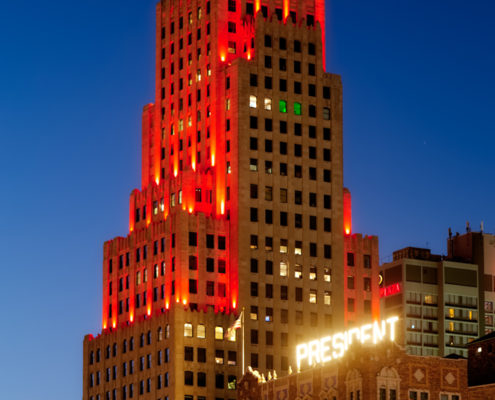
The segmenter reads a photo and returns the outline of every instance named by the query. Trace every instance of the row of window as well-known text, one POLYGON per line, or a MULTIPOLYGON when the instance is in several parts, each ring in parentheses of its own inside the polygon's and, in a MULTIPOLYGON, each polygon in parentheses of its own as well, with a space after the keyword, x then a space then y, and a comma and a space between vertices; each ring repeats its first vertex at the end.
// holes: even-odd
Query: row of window
MULTIPOLYGON (((279 275, 282 277, 289 277, 290 273, 289 262, 284 260, 279 263, 279 275)), ((304 279, 303 268, 303 264, 295 263, 293 267, 293 275, 295 279, 304 279)), ((308 279, 315 281, 318 279, 318 267, 313 265, 308 268, 308 279)), ((274 271, 273 265, 273 261, 269 260, 265 260, 265 275, 273 275, 274 271)), ((251 273, 258 273, 259 267, 258 259, 251 258, 250 263, 250 269, 251 273)), ((331 283, 331 269, 326 266, 323 270, 323 281, 326 282, 331 283)))
MULTIPOLYGON (((264 189, 262 198, 266 201, 274 201, 274 191, 273 186, 266 185, 264 189)), ((275 199, 280 203, 288 203, 289 195, 289 190, 286 188, 279 188, 279 198, 275 199)), ((314 192, 308 192, 308 206, 315 208, 318 206, 318 194, 314 192)), ((293 190, 293 204, 298 205, 303 205, 303 191, 299 190, 293 190)), ((259 186, 256 184, 250 184, 250 199, 256 199, 260 198, 259 193, 259 186)), ((331 209, 331 195, 323 195, 323 209, 331 209)))
MULTIPOLYGON (((227 375, 227 385, 225 385, 225 375, 218 372, 215 376, 215 387, 218 389, 222 389, 226 388, 230 390, 235 390, 237 385, 237 379, 235 375, 227 375)), ((147 378, 149 379, 139 381, 137 390, 139 395, 143 395, 152 391, 152 378, 147 378)), ((126 400, 135 396, 135 391, 134 384, 130 384, 122 387, 120 391, 122 400, 126 400)), ((158 375, 156 379, 156 388, 159 390, 169 386, 169 382, 168 373, 166 376, 158 375)), ((189 386, 194 385, 194 373, 191 371, 185 371, 184 378, 184 385, 189 386)), ((206 387, 206 373, 202 372, 197 372, 197 387, 206 387)), ((117 400, 118 396, 117 394, 118 390, 114 388, 113 390, 105 392, 104 397, 105 400, 117 400)), ((90 396, 90 400, 101 400, 101 395, 90 396)), ((185 395, 183 400, 193 400, 193 395, 185 395)), ((206 397, 202 396, 197 396, 197 400, 206 400, 206 397)), ((167 400, 170 397, 166 396, 162 399, 167 400)), ((215 398, 218 400, 225 400, 223 399, 215 398)))
MULTIPOLYGON (((265 209, 264 216, 264 223, 269 225, 274 224, 273 210, 265 209)), ((303 214, 295 213, 294 216, 294 228, 303 228, 303 214)), ((259 222, 258 208, 250 207, 250 222, 259 222)), ((326 232, 331 232, 331 218, 324 217, 320 220, 322 220, 323 230, 326 232)), ((317 217, 310 215, 308 218, 308 226, 310 230, 317 230, 317 217)), ((288 226, 288 212, 280 212, 280 216, 279 223, 280 226, 288 226)))
MULTIPOLYGON (((350 267, 354 267, 355 265, 355 254, 351 252, 347 252, 346 257, 347 255, 347 266, 350 267)), ((367 269, 371 269, 371 255, 367 254, 363 254, 363 267, 367 269)))
MULTIPOLYGON (((309 242, 309 253, 310 257, 318 257, 317 243, 309 242)), ((288 254, 288 239, 280 239, 280 254, 288 254)), ((323 254, 324 258, 331 259, 332 256, 331 245, 327 244, 323 244, 323 254)), ((303 255, 303 241, 295 241, 294 254, 297 255, 303 255)), ((254 250, 258 248, 258 235, 250 235, 250 248, 254 250)), ((273 238, 269 237, 265 237, 265 249, 269 251, 273 250, 273 238)), ((285 218, 286 216, 280 218, 285 218)))
MULTIPOLYGON (((284 285, 279 285, 279 292, 280 300, 288 300, 289 296, 289 290, 288 286, 284 285)), ((309 303, 313 304, 317 304, 318 300, 318 289, 309 289, 308 298, 309 303)), ((272 299, 274 298, 274 285, 269 283, 265 283, 265 298, 272 299)), ((250 282, 250 293, 251 297, 258 297, 260 292, 258 282, 250 282)), ((294 287, 295 301, 297 302, 303 302, 303 288, 299 287, 294 287)), ((331 305, 331 291, 323 291, 323 305, 331 305)))
MULTIPOLYGON (((226 236, 221 235, 217 235, 216 248, 215 245, 215 235, 211 234, 206 235, 205 245, 207 249, 211 249, 226 250, 226 236)), ((135 251, 135 263, 148 259, 148 246, 145 245, 141 248, 137 248, 135 251)), ((118 258, 118 265, 119 269, 130 265, 130 253, 126 252, 125 254, 121 254, 118 258)), ((159 247, 162 254, 165 250, 165 238, 161 238, 160 241, 157 240, 153 242, 153 255, 158 255, 159 247)), ((189 232, 189 246, 197 246, 198 242, 197 233, 193 232, 189 232)), ((113 272, 113 258, 108 259, 108 270, 110 274, 113 272)), ((176 248, 176 237, 174 232, 171 236, 171 247, 176 248)), ((140 218, 138 217, 140 208, 136 209, 136 222, 139 222, 140 218)), ((162 277, 164 274, 165 264, 162 262, 161 266, 162 270, 162 277)), ((155 264, 155 277, 157 277, 158 269, 158 264, 155 264)), ((143 206, 143 212, 145 215, 146 206, 143 206)), ((144 274, 148 272, 143 272, 144 274)))

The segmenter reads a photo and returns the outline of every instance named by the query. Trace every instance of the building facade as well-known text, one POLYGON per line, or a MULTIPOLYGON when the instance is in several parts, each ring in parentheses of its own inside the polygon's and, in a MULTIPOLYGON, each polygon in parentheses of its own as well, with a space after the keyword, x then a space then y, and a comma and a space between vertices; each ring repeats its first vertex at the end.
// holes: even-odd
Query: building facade
POLYGON ((480 332, 478 265, 444 259, 431 253, 428 249, 406 248, 395 252, 393 262, 381 266, 381 304, 383 316, 399 315, 401 328, 398 337, 398 342, 405 346, 408 353, 416 355, 446 356, 453 353, 467 358, 466 344, 478 337, 480 332))
POLYGON ((479 296, 480 306, 480 316, 481 332, 487 334, 494 331, 495 303, 495 236, 482 231, 473 233, 468 225, 466 234, 458 234, 454 235, 450 234, 447 242, 448 254, 448 258, 457 261, 472 263, 478 265, 478 271, 480 286, 479 296))
MULTIPOLYGON (((102 331, 98 336, 87 335, 84 341, 84 400, 111 400, 132 398, 197 400, 235 398, 236 379, 247 365, 286 374, 295 361, 291 350, 299 341, 311 338, 316 330, 345 326, 348 300, 378 265, 377 240, 348 235, 346 248, 355 251, 362 272, 355 289, 345 288, 344 263, 342 127, 342 84, 339 76, 325 72, 325 25, 323 0, 163 0, 157 4, 155 102, 144 107, 142 119, 142 183, 130 196, 129 233, 104 243, 102 331), (226 329, 241 315, 244 328, 229 336, 226 329)), ((351 320, 357 320, 361 311, 375 310, 370 293, 358 296, 351 320)))
POLYGON ((386 342, 376 346, 356 346, 351 348, 344 358, 297 373, 283 378, 267 380, 265 374, 261 375, 257 372, 248 372, 239 383, 239 400, 294 400, 298 399, 353 400, 455 400, 468 399, 467 375, 467 360, 416 356, 409 355, 395 343, 386 342))

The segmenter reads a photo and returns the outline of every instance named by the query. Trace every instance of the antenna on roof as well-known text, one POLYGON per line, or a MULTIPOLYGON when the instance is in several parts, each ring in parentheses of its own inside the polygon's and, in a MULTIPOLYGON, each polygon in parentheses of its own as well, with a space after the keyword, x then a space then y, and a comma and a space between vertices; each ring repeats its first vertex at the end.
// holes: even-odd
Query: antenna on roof
POLYGON ((485 232, 484 231, 484 223, 485 222, 481 221, 480 228, 481 233, 485 232))
POLYGON ((466 232, 469 233, 471 232, 470 224, 468 220, 466 223, 466 232))

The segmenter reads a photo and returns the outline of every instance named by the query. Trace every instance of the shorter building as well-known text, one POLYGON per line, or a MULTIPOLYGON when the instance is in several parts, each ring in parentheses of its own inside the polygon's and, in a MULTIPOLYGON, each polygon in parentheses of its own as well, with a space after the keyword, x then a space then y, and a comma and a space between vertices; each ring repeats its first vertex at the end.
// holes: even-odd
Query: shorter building
POLYGON ((445 358, 426 356, 416 356, 407 354, 401 346, 386 340, 375 346, 352 345, 343 358, 279 379, 270 375, 268 380, 256 371, 249 370, 238 385, 238 400, 410 400, 495 400, 495 332, 471 342, 468 346, 468 360, 453 355, 445 358))
POLYGON ((397 340, 399 344, 403 345, 409 354, 428 356, 446 356, 452 354, 467 357, 466 345, 484 332, 480 328, 480 294, 478 265, 444 258, 438 255, 431 254, 430 250, 409 247, 395 252, 392 262, 382 265, 380 289, 381 293, 381 313, 383 318, 393 315, 400 316, 400 325, 397 340))
POLYGON ((472 342, 468 346, 468 382, 470 395, 469 400, 495 400, 495 333, 491 333, 472 342))
POLYGON ((378 282, 379 274, 379 242, 377 236, 364 235, 352 232, 352 212, 351 195, 348 189, 344 189, 344 252, 345 256, 344 263, 344 293, 345 327, 351 327, 357 324, 378 319, 380 314, 380 307, 379 286, 378 282))
POLYGON ((495 309, 495 235, 483 232, 483 225, 480 232, 472 232, 468 224, 466 234, 457 234, 453 235, 449 230, 449 237, 447 242, 448 254, 448 259, 462 262, 466 262, 478 265, 478 271, 480 286, 479 296, 480 308, 480 329, 481 333, 487 334, 494 331, 495 309))
POLYGON ((399 345, 389 342, 384 342, 375 346, 367 346, 353 345, 344 358, 278 379, 267 380, 257 372, 249 371, 238 385, 238 400, 244 400, 372 400, 397 400, 401 399, 414 400, 455 400, 468 399, 467 374, 467 360, 458 358, 425 357, 409 355, 399 345))

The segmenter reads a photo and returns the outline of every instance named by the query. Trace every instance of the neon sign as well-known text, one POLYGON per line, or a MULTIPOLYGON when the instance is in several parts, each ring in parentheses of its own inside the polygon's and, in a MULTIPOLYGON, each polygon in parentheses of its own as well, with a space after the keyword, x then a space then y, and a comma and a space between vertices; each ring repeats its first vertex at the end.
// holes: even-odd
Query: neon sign
POLYGON ((388 297, 397 294, 401 292, 401 287, 400 283, 396 283, 388 286, 384 288, 380 288, 380 297, 388 297))
POLYGON ((397 316, 380 321, 375 321, 374 323, 364 325, 358 328, 353 328, 344 332, 340 332, 330 336, 297 345, 296 350, 297 366, 299 371, 303 361, 309 366, 316 364, 329 362, 336 359, 342 358, 351 345, 355 342, 360 342, 363 344, 376 344, 383 341, 387 336, 391 342, 395 340, 395 326, 399 319, 397 316))

